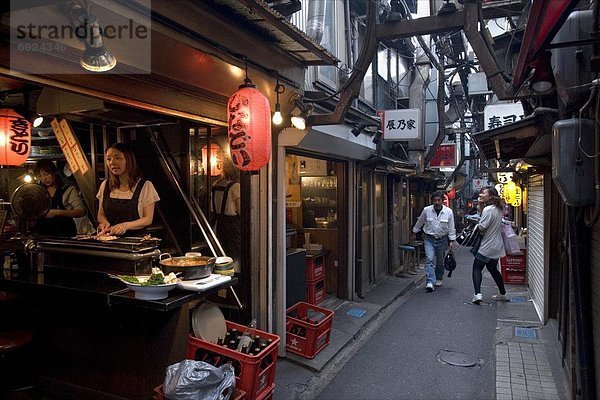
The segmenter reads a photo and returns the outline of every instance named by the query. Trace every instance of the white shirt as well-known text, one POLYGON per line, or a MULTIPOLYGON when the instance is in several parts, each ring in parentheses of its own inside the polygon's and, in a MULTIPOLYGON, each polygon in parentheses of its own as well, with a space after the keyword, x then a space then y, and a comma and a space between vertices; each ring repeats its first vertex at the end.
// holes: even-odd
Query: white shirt
POLYGON ((449 236, 449 240, 454 241, 456 238, 456 234, 453 211, 449 208, 443 205, 439 215, 435 210, 433 204, 424 208, 415 225, 412 232, 417 233, 422 230, 426 234, 436 237, 449 236))
MULTIPOLYGON (((158 194, 152 183, 147 180, 142 188, 138 202, 138 212, 141 217, 142 211, 144 207, 150 204, 158 202, 160 199, 158 194)), ((110 193, 110 198, 123 199, 129 200, 133 198, 134 193, 137 187, 138 181, 131 190, 124 192, 120 190, 113 188, 110 193)), ((101 184, 96 197, 102 205, 105 186, 108 180, 104 180, 101 184)))
POLYGON ((478 251, 483 256, 493 259, 498 259, 503 257, 506 255, 504 245, 501 234, 502 219, 503 211, 492 205, 488 205, 483 209, 481 218, 477 226, 479 231, 483 234, 483 236, 480 247, 478 251))

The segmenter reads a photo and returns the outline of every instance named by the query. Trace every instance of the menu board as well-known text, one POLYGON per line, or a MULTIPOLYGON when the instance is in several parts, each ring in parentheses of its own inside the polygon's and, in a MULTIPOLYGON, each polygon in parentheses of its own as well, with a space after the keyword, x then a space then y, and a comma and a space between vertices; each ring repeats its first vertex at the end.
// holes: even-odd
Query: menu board
POLYGON ((52 119, 51 125, 67 161, 70 169, 73 173, 79 171, 83 176, 89 171, 90 167, 72 130, 72 129, 67 120, 58 121, 57 119, 52 119))

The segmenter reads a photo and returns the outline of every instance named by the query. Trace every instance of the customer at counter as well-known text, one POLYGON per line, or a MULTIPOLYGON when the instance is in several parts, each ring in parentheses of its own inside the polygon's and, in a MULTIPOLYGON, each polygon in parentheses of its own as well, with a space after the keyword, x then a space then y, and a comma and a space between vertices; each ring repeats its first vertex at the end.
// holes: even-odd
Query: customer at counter
POLYGON ((99 234, 117 235, 140 236, 145 234, 145 228, 152 223, 155 205, 160 199, 152 183, 144 179, 138 167, 135 156, 130 147, 124 143, 115 143, 108 148, 105 154, 105 161, 108 178, 101 184, 97 195, 99 206, 97 218, 99 234))
POLYGON ((39 160, 34 167, 34 173, 42 186, 46 189, 51 198, 51 208, 45 216, 37 220, 34 231, 40 234, 50 236, 66 236, 71 237, 77 235, 77 230, 75 222, 73 218, 79 218, 85 216, 87 211, 84 203, 76 188, 69 184, 65 183, 56 165, 51 160, 39 160))

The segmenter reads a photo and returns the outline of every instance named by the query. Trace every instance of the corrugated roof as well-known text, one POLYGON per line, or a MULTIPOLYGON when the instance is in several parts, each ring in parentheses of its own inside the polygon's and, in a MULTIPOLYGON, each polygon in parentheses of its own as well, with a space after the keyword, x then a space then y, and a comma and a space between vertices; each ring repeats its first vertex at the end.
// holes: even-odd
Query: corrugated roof
POLYGON ((217 11, 221 10, 227 13, 228 18, 234 19, 237 23, 262 36, 266 40, 297 59, 305 65, 336 65, 340 61, 326 49, 315 42, 303 32, 287 20, 285 16, 273 9, 263 0, 203 0, 203 5, 212 5, 217 11))

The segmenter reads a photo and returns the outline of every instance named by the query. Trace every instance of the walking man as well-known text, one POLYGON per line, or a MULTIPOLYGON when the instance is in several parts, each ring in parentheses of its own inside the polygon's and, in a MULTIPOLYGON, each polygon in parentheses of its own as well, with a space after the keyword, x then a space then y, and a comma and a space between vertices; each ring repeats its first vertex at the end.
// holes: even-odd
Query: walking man
POLYGON ((443 205, 443 192, 438 191, 432 194, 432 205, 425 207, 422 212, 413 228, 413 241, 416 237, 416 234, 422 230, 424 234, 424 248, 426 259, 426 266, 427 280, 426 291, 430 292, 434 291, 434 286, 441 287, 444 273, 444 262, 445 252, 450 245, 451 250, 456 247, 456 234, 453 211, 449 208, 443 205), (434 259, 435 261, 435 270, 434 267, 434 259))

